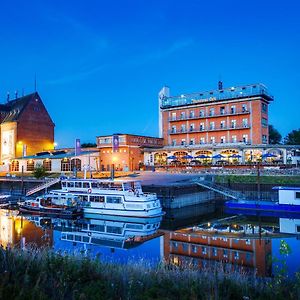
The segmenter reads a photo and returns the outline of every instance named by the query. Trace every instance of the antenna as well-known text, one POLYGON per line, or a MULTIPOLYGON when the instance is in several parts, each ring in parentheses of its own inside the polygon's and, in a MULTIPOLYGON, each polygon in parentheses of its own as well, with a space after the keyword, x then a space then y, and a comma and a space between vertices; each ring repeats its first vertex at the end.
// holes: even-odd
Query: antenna
POLYGON ((10 94, 11 93, 7 92, 7 102, 9 102, 10 98, 10 94))
POLYGON ((36 74, 35 72, 34 79, 34 90, 36 93, 37 89, 37 81, 36 74))

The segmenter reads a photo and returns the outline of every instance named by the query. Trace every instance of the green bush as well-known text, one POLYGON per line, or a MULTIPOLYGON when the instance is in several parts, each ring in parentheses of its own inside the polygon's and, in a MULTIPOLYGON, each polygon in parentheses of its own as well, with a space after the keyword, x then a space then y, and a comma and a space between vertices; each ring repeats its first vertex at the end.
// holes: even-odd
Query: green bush
POLYGON ((39 179, 45 177, 47 173, 46 170, 43 165, 37 164, 34 169, 33 173, 32 173, 35 178, 39 179))

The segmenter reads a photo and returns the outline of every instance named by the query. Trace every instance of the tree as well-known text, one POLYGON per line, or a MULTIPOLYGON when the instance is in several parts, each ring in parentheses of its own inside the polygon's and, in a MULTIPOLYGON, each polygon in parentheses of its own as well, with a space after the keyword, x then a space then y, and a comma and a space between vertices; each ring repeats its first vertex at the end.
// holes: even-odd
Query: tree
POLYGON ((82 145, 81 143, 81 148, 83 148, 96 147, 97 146, 96 143, 83 143, 82 145))
POLYGON ((33 174, 34 177, 38 179, 44 177, 46 174, 46 170, 43 165, 39 164, 37 164, 34 169, 33 174))
POLYGON ((288 145, 300 145, 300 128, 296 130, 293 130, 289 133, 288 134, 284 139, 284 143, 288 145))
POLYGON ((277 129, 275 129, 273 125, 269 125, 269 144, 279 144, 281 142, 282 138, 282 136, 277 129))

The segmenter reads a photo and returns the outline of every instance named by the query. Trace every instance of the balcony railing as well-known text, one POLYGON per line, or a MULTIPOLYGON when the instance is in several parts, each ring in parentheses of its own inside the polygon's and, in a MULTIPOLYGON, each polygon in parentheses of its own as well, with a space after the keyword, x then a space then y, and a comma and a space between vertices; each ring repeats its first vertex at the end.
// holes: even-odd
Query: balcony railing
POLYGON ((192 120, 208 118, 221 117, 237 115, 246 114, 250 114, 250 111, 248 110, 236 110, 238 111, 231 112, 217 113, 204 115, 192 116, 183 116, 185 117, 180 116, 175 118, 173 117, 168 118, 168 121, 172 122, 173 121, 181 121, 192 120))
POLYGON ((179 149, 183 147, 184 147, 187 149, 191 149, 195 148, 198 149, 199 147, 202 148, 214 147, 223 146, 228 146, 245 145, 249 145, 251 144, 251 140, 248 139, 246 142, 246 140, 244 141, 228 142, 220 143, 222 142, 216 142, 200 143, 196 143, 192 145, 187 143, 182 145, 183 144, 171 145, 165 146, 166 149, 179 149))
POLYGON ((267 88, 262 84, 253 84, 251 85, 241 86, 209 91, 189 94, 184 94, 179 96, 165 97, 161 102, 161 108, 167 108, 179 106, 192 105, 198 103, 205 103, 209 102, 226 100, 230 99, 234 99, 250 97, 260 96, 270 101, 274 99, 268 92, 267 88))
POLYGON ((248 123, 247 125, 237 126, 234 127, 230 126, 220 127, 197 129, 192 129, 194 130, 188 129, 184 129, 177 131, 173 130, 169 130, 168 133, 171 134, 183 134, 192 133, 209 132, 216 131, 231 130, 235 130, 250 129, 251 127, 248 123))

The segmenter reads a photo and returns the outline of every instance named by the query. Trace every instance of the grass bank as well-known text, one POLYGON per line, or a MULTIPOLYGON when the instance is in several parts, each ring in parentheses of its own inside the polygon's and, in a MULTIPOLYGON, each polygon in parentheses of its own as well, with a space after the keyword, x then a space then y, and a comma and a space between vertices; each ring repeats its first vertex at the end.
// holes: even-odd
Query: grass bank
POLYGON ((239 273, 227 273, 221 268, 202 270, 182 268, 162 264, 156 267, 151 266, 141 261, 125 265, 119 265, 92 260, 88 258, 75 256, 64 256, 45 251, 34 251, 6 250, 0 249, 0 299, 117 299, 222 299, 273 299, 296 299, 300 296, 299 292, 300 286, 299 279, 289 280, 279 278, 266 281, 255 277, 239 273))
MULTIPOLYGON (((244 175, 238 174, 240 175, 216 175, 215 178, 215 182, 218 183, 233 183, 252 184, 256 184, 257 182, 257 176, 255 175, 244 175)), ((277 175, 275 176, 271 175, 269 176, 260 176, 260 183, 263 184, 285 185, 289 184, 291 185, 296 184, 300 185, 300 176, 283 176, 277 175)))

